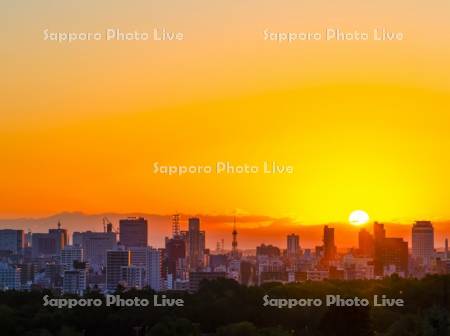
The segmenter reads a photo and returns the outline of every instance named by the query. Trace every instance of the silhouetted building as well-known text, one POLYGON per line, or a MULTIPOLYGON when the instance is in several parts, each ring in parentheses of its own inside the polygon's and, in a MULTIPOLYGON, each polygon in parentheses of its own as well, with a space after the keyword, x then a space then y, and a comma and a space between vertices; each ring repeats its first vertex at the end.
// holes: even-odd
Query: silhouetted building
POLYGON ((194 292, 198 291, 199 288, 202 281, 208 281, 215 280, 219 278, 225 278, 227 273, 223 272, 192 272, 190 273, 189 274, 189 290, 190 292, 194 292))
POLYGON ((334 233, 334 228, 329 228, 328 226, 324 226, 323 237, 323 257, 322 261, 324 264, 328 264, 328 262, 335 260, 337 251, 335 244, 334 233))
POLYGON ((375 248, 374 243, 374 239, 372 235, 364 228, 362 228, 359 232, 358 236, 359 248, 359 254, 368 257, 373 257, 375 248))
POLYGON ((290 256, 296 256, 300 254, 300 250, 299 235, 293 234, 291 234, 287 236, 287 255, 290 256))
POLYGON ((383 276, 386 268, 390 268, 395 267, 395 273, 402 273, 406 276, 408 273, 408 243, 401 238, 385 238, 381 246, 381 261, 383 269, 383 276))
POLYGON ((107 251, 106 274, 106 290, 111 291, 115 291, 122 278, 122 266, 130 266, 130 251, 126 250, 113 250, 107 251))
POLYGON ((256 255, 259 256, 279 257, 281 255, 280 250, 278 247, 271 245, 260 244, 262 245, 256 247, 256 255))
POLYGON ((193 218, 189 218, 188 223, 188 231, 182 231, 181 233, 186 243, 186 257, 187 255, 190 270, 196 270, 202 268, 204 265, 205 236, 205 232, 200 230, 200 219, 195 217, 193 218))
POLYGON ((123 219, 119 221, 120 233, 120 243, 126 247, 146 247, 148 244, 148 224, 147 220, 141 217, 142 218, 133 218, 123 219))
POLYGON ((166 243, 165 248, 166 246, 167 266, 167 274, 177 275, 177 270, 181 267, 180 263, 182 263, 186 256, 186 243, 181 236, 177 236, 170 239, 166 238, 166 243))

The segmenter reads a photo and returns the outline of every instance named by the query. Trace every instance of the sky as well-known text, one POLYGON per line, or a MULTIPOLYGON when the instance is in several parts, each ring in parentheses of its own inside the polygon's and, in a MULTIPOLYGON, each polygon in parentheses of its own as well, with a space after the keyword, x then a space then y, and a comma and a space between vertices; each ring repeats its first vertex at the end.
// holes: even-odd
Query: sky
POLYGON ((369 3, 358 1, 286 1, 247 0, 232 4, 228 1, 89 1, 63 2, 44 0, 23 2, 5 1, 0 4, 0 35, 3 41, 0 62, 2 66, 0 112, 0 218, 47 216, 64 211, 170 214, 176 212, 188 214, 268 216, 272 218, 289 218, 299 225, 346 222, 350 211, 364 209, 372 220, 409 224, 418 219, 450 220, 450 62, 450 3, 446 1, 380 1, 369 3), (213 165, 219 161, 260 166, 265 161, 294 166, 294 174, 212 175, 167 176, 153 173, 153 162, 170 165, 213 165), (321 31, 329 27, 349 31, 373 31, 376 27, 404 33, 403 41, 308 41, 285 43, 264 40, 264 29, 276 32, 321 31), (69 43, 44 41, 42 32, 97 32, 111 27, 150 32, 155 28, 184 34, 184 41, 80 41, 69 43))

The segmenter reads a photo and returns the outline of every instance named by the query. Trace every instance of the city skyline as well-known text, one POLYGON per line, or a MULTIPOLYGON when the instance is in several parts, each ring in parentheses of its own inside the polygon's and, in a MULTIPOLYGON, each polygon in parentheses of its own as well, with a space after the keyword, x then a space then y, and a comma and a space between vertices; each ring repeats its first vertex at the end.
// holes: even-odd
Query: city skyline
MULTIPOLYGON (((339 249, 349 249, 357 246, 360 229, 371 229, 374 222, 381 222, 370 219, 367 223, 355 225, 350 223, 328 223, 313 225, 306 225, 292 222, 288 219, 276 219, 268 217, 236 216, 237 215, 215 216, 178 214, 180 227, 182 231, 188 228, 188 219, 192 217, 202 218, 202 225, 208 233, 206 237, 206 247, 212 250, 216 247, 217 242, 225 241, 225 250, 232 250, 232 235, 235 222, 239 235, 239 249, 246 250, 253 250, 259 243, 271 244, 282 247, 285 241, 285 235, 289 233, 300 235, 303 248, 313 248, 321 240, 323 227, 328 226, 337 229, 336 240, 339 249)), ((114 219, 110 221, 114 228, 115 232, 119 232, 120 222, 130 218, 143 218, 148 222, 147 245, 159 248, 164 246, 163 238, 172 235, 172 215, 154 215, 141 213, 88 215, 80 213, 63 213, 50 217, 42 222, 38 219, 33 219, 38 225, 16 224, 16 220, 5 220, 6 225, 0 220, 1 229, 19 229, 36 233, 46 232, 49 227, 54 227, 58 224, 70 223, 64 226, 72 237, 73 232, 91 231, 96 232, 103 232, 106 228, 103 221, 109 217, 114 219), (74 226, 74 222, 79 224, 85 218, 89 225, 74 226), (75 217, 66 221, 60 219, 68 215, 75 217)), ((383 223, 390 235, 401 237, 411 244, 411 227, 414 223, 423 221, 423 219, 408 223, 383 223)), ((450 221, 438 222, 433 221, 435 233, 435 247, 442 250, 445 246, 445 241, 449 236, 448 228, 450 225, 450 221)), ((22 219, 20 223, 30 223, 30 219, 22 219)))

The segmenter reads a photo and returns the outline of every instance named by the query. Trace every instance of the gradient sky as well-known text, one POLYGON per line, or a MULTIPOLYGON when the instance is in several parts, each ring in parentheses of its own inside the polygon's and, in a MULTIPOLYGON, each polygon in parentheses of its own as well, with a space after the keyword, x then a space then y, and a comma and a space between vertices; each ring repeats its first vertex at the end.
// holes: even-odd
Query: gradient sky
POLYGON ((365 209, 374 220, 411 223, 415 219, 450 219, 450 1, 381 1, 366 3, 359 1, 273 1, 251 0, 232 3, 228 1, 90 1, 64 2, 43 0, 22 2, 5 1, 0 4, 0 27, 2 42, 0 88, 3 94, 0 103, 0 217, 43 216, 62 211, 119 212, 231 214, 236 211, 243 214, 293 218, 303 224, 345 221, 353 209, 365 209), (152 174, 152 162, 183 165, 208 164, 226 160, 236 163, 261 164, 264 160, 293 165, 296 173, 289 176, 161 176, 152 174), (322 31, 328 27, 365 31, 380 27, 405 33, 405 40, 393 42, 303 42, 280 44, 263 40, 263 31, 322 31), (77 42, 70 44, 43 41, 43 31, 101 31, 110 27, 131 30, 150 31, 156 27, 185 33, 183 42, 77 42))

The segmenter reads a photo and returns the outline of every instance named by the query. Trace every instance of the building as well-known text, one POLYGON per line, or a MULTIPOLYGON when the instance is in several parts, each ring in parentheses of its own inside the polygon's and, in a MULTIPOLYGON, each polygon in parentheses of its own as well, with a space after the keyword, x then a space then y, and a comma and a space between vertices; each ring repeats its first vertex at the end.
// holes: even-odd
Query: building
POLYGON ((256 255, 259 256, 279 257, 281 254, 280 249, 277 247, 272 245, 268 245, 262 244, 261 245, 256 247, 256 255))
POLYGON ((149 247, 147 257, 147 276, 148 286, 152 289, 159 292, 162 288, 162 275, 161 277, 162 260, 161 251, 157 249, 149 247))
POLYGON ((86 290, 87 286, 87 275, 86 264, 83 262, 79 262, 75 261, 73 267, 69 270, 65 270, 63 274, 63 294, 74 294, 83 295, 86 290))
POLYGON ((417 221, 412 228, 412 256, 419 261, 425 265, 430 264, 431 260, 434 256, 434 231, 432 223, 429 221, 417 221))
POLYGON ((120 238, 120 243, 126 247, 146 247, 148 244, 148 223, 146 219, 141 217, 139 218, 131 218, 123 219, 119 221, 120 238))
POLYGON ((200 219, 195 217, 193 218, 189 218, 188 223, 188 231, 182 231, 181 234, 183 236, 186 243, 186 256, 188 259, 189 270, 194 271, 200 269, 204 267, 204 261, 205 239, 205 232, 200 230, 200 219))
POLYGON ((49 229, 49 233, 32 233, 32 257, 35 258, 53 256, 59 256, 62 250, 68 241, 67 234, 67 230, 61 228, 61 224, 58 223, 58 229, 49 229))
POLYGON ((383 270, 383 260, 382 262, 383 245, 384 239, 386 238, 386 234, 384 226, 384 224, 376 222, 374 222, 373 227, 374 249, 374 269, 375 275, 379 276, 383 276, 384 271, 383 270))
POLYGON ((122 280, 122 267, 126 266, 130 266, 130 251, 126 250, 111 250, 107 251, 106 258, 106 291, 115 291, 122 280))
POLYGON ((111 231, 105 232, 95 232, 88 231, 84 232, 74 232, 72 237, 73 239, 73 245, 81 247, 83 250, 83 254, 84 260, 88 262, 91 267, 95 270, 99 270, 106 265, 106 255, 107 251, 116 249, 117 243, 117 234, 111 231))
POLYGON ((221 278, 225 278, 227 273, 223 272, 190 272, 189 275, 189 290, 190 292, 194 292, 198 291, 199 288, 202 281, 208 281, 215 280, 221 278))
POLYGON ((287 255, 290 256, 296 256, 300 254, 300 248, 299 239, 299 235, 291 234, 287 236, 287 255))
POLYGON ((132 288, 141 289, 145 287, 146 286, 145 273, 145 268, 131 265, 129 266, 122 266, 121 269, 121 283, 127 288, 132 288))
POLYGON ((21 287, 21 280, 20 269, 8 264, 4 262, 0 262, 0 290, 19 290, 21 287))
POLYGON ((0 251, 9 251, 15 254, 22 254, 24 249, 25 243, 25 238, 23 230, 4 229, 0 231, 0 251))
POLYGON ((82 262, 84 261, 83 254, 83 250, 80 246, 66 245, 61 252, 61 260, 60 262, 63 267, 64 270, 69 270, 73 269, 74 262, 82 262))
POLYGON ((323 237, 323 256, 322 261, 324 264, 328 264, 331 261, 335 260, 337 251, 336 244, 335 246, 334 228, 329 228, 328 226, 324 226, 323 237))
POLYGON ((381 250, 380 254, 383 271, 383 275, 385 275, 385 269, 391 269, 394 265, 397 274, 405 276, 408 274, 408 243, 401 238, 385 238, 381 246, 381 250))
POLYGON ((358 237, 359 247, 358 251, 360 255, 368 257, 373 257, 374 253, 375 246, 374 245, 374 239, 372 235, 364 228, 362 228, 359 232, 358 237))
POLYGON ((186 257, 186 242, 181 236, 177 236, 170 239, 166 238, 165 249, 166 247, 167 263, 167 273, 174 275, 174 279, 179 277, 177 270, 180 270, 183 263, 186 257))

